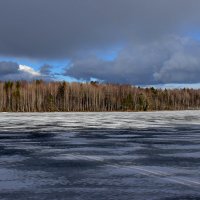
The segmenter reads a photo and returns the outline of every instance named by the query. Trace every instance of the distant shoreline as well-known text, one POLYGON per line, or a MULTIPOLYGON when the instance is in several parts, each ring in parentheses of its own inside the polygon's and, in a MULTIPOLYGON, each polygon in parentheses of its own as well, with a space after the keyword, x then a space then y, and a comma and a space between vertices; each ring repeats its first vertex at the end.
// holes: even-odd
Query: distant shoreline
POLYGON ((136 87, 131 85, 113 84, 105 84, 96 82, 84 83, 54 82, 45 82, 40 80, 30 82, 24 81, 14 81, 0 82, 0 112, 128 112, 153 111, 196 110, 200 109, 200 90, 190 89, 166 89, 144 88, 136 87))

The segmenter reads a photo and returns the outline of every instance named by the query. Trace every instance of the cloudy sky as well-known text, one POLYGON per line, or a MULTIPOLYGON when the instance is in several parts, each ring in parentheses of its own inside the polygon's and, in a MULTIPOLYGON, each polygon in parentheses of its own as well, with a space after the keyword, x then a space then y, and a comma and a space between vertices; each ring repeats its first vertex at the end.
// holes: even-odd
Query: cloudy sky
POLYGON ((6 80, 33 79, 40 78, 51 80, 84 81, 97 80, 106 82, 123 83, 138 85, 148 85, 169 86, 173 87, 182 85, 184 86, 199 87, 200 79, 200 0, 27 0, 0 0, 0 80, 6 80))

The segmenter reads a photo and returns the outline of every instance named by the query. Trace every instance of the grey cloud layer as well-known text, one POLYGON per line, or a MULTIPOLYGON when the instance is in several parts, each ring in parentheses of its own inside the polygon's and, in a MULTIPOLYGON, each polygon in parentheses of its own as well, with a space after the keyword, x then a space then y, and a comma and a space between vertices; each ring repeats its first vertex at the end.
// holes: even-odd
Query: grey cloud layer
POLYGON ((51 76, 52 75, 51 68, 52 70, 52 66, 45 64, 47 65, 43 65, 40 69, 40 73, 47 76, 51 76))
MULTIPOLYGON (((0 56, 9 56, 33 59, 52 59, 67 58, 71 60, 72 64, 71 68, 66 70, 64 74, 80 79, 88 80, 92 77, 111 82, 115 82, 139 84, 176 83, 190 83, 199 82, 200 68, 200 43, 191 39, 186 39, 180 35, 190 30, 197 30, 200 25, 200 0, 28 0, 0 0, 0 56), (104 61, 89 53, 104 49, 106 49, 122 43, 125 47, 114 61, 110 62, 104 61), (172 38, 168 35, 174 35, 172 38)), ((13 62, 8 65, 0 63, 0 78, 19 78, 24 76, 13 62)), ((45 77, 52 76, 51 67, 47 65, 41 68, 41 72, 45 77)))
POLYGON ((19 65, 16 63, 12 62, 8 62, 2 61, 4 62, 0 62, 0 76, 4 76, 11 75, 15 74, 15 75, 19 73, 19 65))
POLYGON ((145 45, 139 45, 130 47, 121 51, 116 60, 112 61, 104 61, 96 57, 91 57, 87 59, 77 60, 74 61, 69 69, 66 69, 65 74, 74 77, 78 79, 88 80, 92 77, 109 82, 115 82, 137 84, 151 84, 174 83, 198 83, 200 80, 200 42, 187 38, 183 38, 171 36, 145 45))
POLYGON ((47 58, 68 57, 73 56, 78 52, 105 47, 121 42, 127 42, 134 41, 134 43, 143 43, 151 39, 155 39, 161 35, 171 33, 175 31, 179 31, 183 25, 193 24, 198 25, 200 16, 199 12, 200 4, 199 0, 146 0, 56 0, 1 0, 0 5, 0 55, 20 56, 32 58, 47 58))

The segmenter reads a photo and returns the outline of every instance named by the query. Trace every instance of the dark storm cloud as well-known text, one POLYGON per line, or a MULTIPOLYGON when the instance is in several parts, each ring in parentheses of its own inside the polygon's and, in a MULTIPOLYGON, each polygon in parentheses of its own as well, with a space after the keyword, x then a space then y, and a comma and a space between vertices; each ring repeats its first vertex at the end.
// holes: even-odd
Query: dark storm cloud
POLYGON ((43 65, 40 69, 40 73, 46 75, 50 76, 52 72, 51 73, 52 68, 53 67, 47 64, 43 65))
MULTIPOLYGON (((0 0, 0 55, 34 59, 56 59, 63 58, 71 60, 72 65, 70 69, 65 71, 65 75, 69 75, 79 79, 89 80, 92 77, 111 82, 118 82, 140 84, 149 84, 179 82, 199 82, 199 68, 200 64, 199 41, 186 40, 184 34, 189 31, 199 31, 200 23, 200 0, 28 0, 0 0), (121 44, 125 47, 114 61, 104 61, 90 54, 92 52, 99 51, 121 44)), ((46 77, 51 73, 50 68, 43 66, 40 71, 46 77)), ((20 74, 23 73, 19 70, 15 72, 20 74)), ((23 75, 11 76, 18 78, 23 75)), ((9 70, 14 70, 11 66, 9 70)))
POLYGON ((86 59, 75 60, 71 65, 69 69, 66 69, 64 74, 70 76, 77 78, 77 79, 90 80, 91 77, 108 82, 127 83, 136 84, 140 84, 147 85, 145 84, 179 83, 198 83, 200 80, 200 42, 187 38, 183 38, 171 36, 172 37, 166 37, 155 42, 150 43, 145 45, 139 45, 122 50, 114 61, 104 61, 94 56, 86 59))
POLYGON ((164 34, 170 33, 180 26, 187 25, 187 21, 195 24, 196 14, 199 16, 200 1, 194 0, 139 0, 48 0, 1 0, 0 5, 0 54, 3 55, 36 58, 46 58, 69 57, 79 52, 83 52, 87 50, 96 49, 112 45, 121 42, 126 42, 143 43, 147 40, 154 39, 164 34))
POLYGON ((11 74, 18 74, 19 72, 19 65, 17 63, 11 62, 7 62, 3 61, 1 62, 0 63, 0 76, 3 76, 11 74))

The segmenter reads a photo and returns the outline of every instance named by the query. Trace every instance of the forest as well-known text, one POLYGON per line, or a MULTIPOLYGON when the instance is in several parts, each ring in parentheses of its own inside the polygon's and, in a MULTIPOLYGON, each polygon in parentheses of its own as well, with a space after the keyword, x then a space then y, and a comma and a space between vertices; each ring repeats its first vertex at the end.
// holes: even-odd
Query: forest
POLYGON ((105 84, 92 81, 88 83, 64 82, 47 82, 40 80, 36 80, 31 82, 23 81, 14 81, 0 82, 0 111, 3 112, 76 112, 81 111, 85 112, 90 111, 90 112, 113 111, 146 111, 169 110, 175 110, 200 109, 200 90, 190 89, 166 89, 144 88, 136 87, 131 85, 111 84, 105 84))

